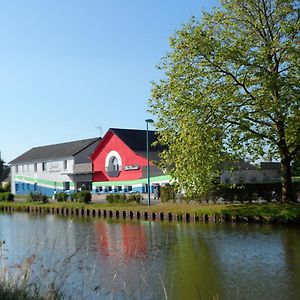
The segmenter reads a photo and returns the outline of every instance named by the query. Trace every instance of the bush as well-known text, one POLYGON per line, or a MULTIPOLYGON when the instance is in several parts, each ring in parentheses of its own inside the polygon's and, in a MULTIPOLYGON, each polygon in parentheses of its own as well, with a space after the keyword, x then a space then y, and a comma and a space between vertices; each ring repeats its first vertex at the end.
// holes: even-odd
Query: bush
POLYGON ((78 201, 79 197, 79 192, 74 192, 76 193, 71 193, 70 196, 70 201, 78 201))
POLYGON ((167 202, 171 201, 175 202, 176 193, 175 190, 174 186, 170 186, 171 185, 167 186, 162 186, 160 190, 160 194, 161 202, 167 202))
POLYGON ((30 192, 30 194, 28 196, 28 201, 33 202, 40 202, 47 203, 48 201, 48 196, 44 194, 40 193, 36 193, 30 192))
POLYGON ((110 203, 119 203, 126 202, 127 198, 125 194, 108 194, 106 197, 106 201, 110 203))
POLYGON ((67 200, 69 196, 67 193, 63 192, 60 192, 55 194, 55 199, 59 202, 63 201, 67 201, 67 200))
POLYGON ((6 194, 6 201, 10 201, 13 202, 14 200, 14 194, 13 194, 9 192, 4 193, 6 194))
POLYGON ((73 201, 84 203, 90 203, 91 201, 91 197, 92 199, 91 193, 88 191, 80 191, 82 192, 78 192, 72 193, 70 195, 70 200, 73 201))
POLYGON ((14 201, 14 194, 13 194, 9 192, 3 192, 1 193, 0 194, 0 201, 14 201))
POLYGON ((143 199, 143 198, 141 194, 129 194, 127 197, 127 201, 129 202, 133 202, 140 203, 143 199))
POLYGON ((76 193, 77 194, 76 197, 78 198, 76 198, 78 202, 85 203, 90 203, 91 201, 91 197, 92 199, 91 193, 88 191, 83 191, 76 193))

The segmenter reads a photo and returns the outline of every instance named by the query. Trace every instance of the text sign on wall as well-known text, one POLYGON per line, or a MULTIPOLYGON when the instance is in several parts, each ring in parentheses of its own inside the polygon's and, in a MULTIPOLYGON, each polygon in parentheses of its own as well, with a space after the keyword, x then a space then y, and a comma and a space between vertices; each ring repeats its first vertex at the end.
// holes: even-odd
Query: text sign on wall
POLYGON ((125 166, 124 167, 124 171, 139 170, 140 168, 140 166, 138 165, 127 165, 125 166))
POLYGON ((58 162, 50 162, 49 165, 49 172, 60 172, 61 170, 61 168, 58 162))

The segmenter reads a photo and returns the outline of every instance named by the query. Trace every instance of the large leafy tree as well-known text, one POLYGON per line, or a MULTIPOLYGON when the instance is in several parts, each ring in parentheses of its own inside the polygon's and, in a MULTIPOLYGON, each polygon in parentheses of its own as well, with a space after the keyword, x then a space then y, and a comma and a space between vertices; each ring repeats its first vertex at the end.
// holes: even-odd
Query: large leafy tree
POLYGON ((1 151, 0 154, 0 183, 8 176, 9 172, 9 167, 6 165, 5 164, 1 157, 1 151))
POLYGON ((286 202, 292 199, 291 171, 291 162, 300 151, 300 88, 299 84, 300 58, 299 30, 300 26, 300 8, 298 0, 222 0, 221 7, 210 13, 204 13, 201 22, 194 18, 180 29, 170 40, 171 50, 163 60, 159 68, 164 71, 165 77, 153 85, 150 110, 157 118, 156 126, 159 133, 159 141, 169 147, 164 151, 162 165, 177 179, 179 184, 189 192, 206 192, 220 162, 229 156, 245 158, 252 160, 269 157, 280 159, 282 172, 282 200, 286 202))

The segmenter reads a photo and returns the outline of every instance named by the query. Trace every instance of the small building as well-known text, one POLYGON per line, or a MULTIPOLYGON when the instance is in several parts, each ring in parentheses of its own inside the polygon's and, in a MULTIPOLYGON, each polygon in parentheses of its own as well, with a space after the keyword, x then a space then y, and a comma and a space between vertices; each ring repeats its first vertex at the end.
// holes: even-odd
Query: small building
MULTIPOLYGON (((123 193, 134 192, 146 193, 148 188, 147 183, 147 165, 146 130, 110 128, 98 145, 91 157, 93 165, 93 192, 97 194, 106 193, 125 192, 123 193)), ((158 184, 164 184, 169 182, 171 177, 163 173, 159 168, 155 166, 154 162, 159 160, 159 153, 162 149, 161 145, 152 146, 157 139, 154 131, 148 131, 149 137, 150 182, 151 190, 153 193, 154 186, 158 184)))
POLYGON ((92 190, 92 164, 89 157, 98 144, 101 138, 91 138, 82 140, 38 147, 33 148, 11 161, 11 189, 12 193, 17 194, 41 193, 50 196, 57 192, 66 191, 71 192, 82 189, 92 190))

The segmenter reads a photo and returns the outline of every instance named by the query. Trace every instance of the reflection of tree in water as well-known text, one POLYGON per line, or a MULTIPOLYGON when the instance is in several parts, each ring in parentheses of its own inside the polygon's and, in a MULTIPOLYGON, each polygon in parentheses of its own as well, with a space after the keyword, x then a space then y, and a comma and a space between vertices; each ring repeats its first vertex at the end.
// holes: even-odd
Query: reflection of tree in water
POLYGON ((214 262, 213 257, 217 257, 212 253, 213 249, 209 248, 204 238, 199 234, 199 230, 192 230, 187 226, 178 226, 176 232, 176 239, 177 241, 170 250, 168 255, 169 259, 166 265, 166 272, 167 282, 166 280, 167 293, 170 299, 219 299, 221 294, 222 284, 219 276, 218 263, 214 262))
POLYGON ((300 299, 300 242, 300 232, 299 228, 293 227, 285 227, 282 234, 283 245, 285 249, 285 258, 287 266, 285 267, 290 275, 287 279, 290 285, 291 293, 295 299, 300 299))

